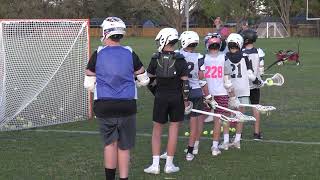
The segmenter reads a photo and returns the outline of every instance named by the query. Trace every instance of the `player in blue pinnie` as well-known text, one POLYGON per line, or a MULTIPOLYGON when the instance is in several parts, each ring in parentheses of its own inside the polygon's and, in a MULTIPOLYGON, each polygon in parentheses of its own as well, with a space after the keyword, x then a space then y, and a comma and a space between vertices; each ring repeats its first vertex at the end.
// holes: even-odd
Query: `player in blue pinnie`
POLYGON ((136 117, 137 107, 136 102, 137 96, 137 90, 134 77, 138 78, 136 82, 138 86, 146 86, 149 82, 149 78, 138 56, 130 47, 121 45, 120 42, 124 35, 126 26, 122 20, 116 17, 108 17, 103 22, 101 26, 102 28, 103 36, 101 40, 103 44, 93 53, 87 66, 84 86, 90 91, 94 92, 94 112, 99 123, 99 127, 104 143, 104 163, 106 180, 114 180, 117 166, 119 169, 119 174, 120 180, 128 180, 130 154, 130 150, 134 147, 135 143, 136 129, 136 117))

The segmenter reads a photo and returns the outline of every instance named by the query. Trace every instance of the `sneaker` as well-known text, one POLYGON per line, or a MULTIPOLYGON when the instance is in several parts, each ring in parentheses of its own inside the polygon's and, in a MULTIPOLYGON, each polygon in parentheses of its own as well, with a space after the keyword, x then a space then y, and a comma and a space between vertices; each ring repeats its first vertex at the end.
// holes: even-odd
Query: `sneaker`
POLYGON ((167 173, 174 173, 179 171, 180 169, 181 168, 174 166, 176 165, 171 164, 173 165, 165 165, 164 172, 167 173))
POLYGON ((254 133, 253 136, 254 140, 262 140, 263 139, 262 134, 263 133, 254 133))
POLYGON ((193 160, 195 156, 193 154, 189 153, 187 153, 186 156, 186 160, 188 161, 192 161, 193 160))
MULTIPOLYGON (((195 146, 192 153, 193 155, 197 155, 199 150, 198 147, 199 146, 195 146)), ((184 153, 188 153, 188 149, 186 149, 188 148, 184 149, 184 153)), ((161 158, 161 157, 160 156, 160 158, 161 158)))
POLYGON ((160 159, 167 159, 167 152, 164 152, 161 156, 160 154, 160 159))
POLYGON ((220 148, 213 148, 211 150, 212 152, 212 156, 217 156, 222 153, 221 152, 219 149, 220 148))
POLYGON ((148 167, 149 168, 144 169, 144 172, 150 174, 160 174, 160 165, 156 166, 152 165, 148 167))
POLYGON ((230 147, 234 147, 235 148, 240 149, 240 141, 236 141, 238 142, 234 142, 230 144, 230 147))
POLYGON ((219 145, 218 148, 224 150, 228 150, 230 145, 229 143, 223 143, 219 145))

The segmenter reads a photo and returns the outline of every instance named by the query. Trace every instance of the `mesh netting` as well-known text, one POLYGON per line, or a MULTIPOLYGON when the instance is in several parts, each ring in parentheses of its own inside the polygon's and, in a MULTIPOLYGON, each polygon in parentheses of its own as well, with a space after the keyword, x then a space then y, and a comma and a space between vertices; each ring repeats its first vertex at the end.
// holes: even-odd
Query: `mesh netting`
POLYGON ((282 23, 276 22, 262 22, 264 23, 260 23, 256 31, 259 38, 282 38, 289 37, 289 35, 285 28, 284 27, 282 23))
POLYGON ((88 113, 88 108, 87 92, 83 87, 84 72, 88 55, 88 29, 86 20, 52 20, 48 21, 34 20, 20 20, 18 21, 0 21, 0 91, 1 95, 0 104, 0 130, 13 130, 57 124, 82 120, 86 118, 88 113))

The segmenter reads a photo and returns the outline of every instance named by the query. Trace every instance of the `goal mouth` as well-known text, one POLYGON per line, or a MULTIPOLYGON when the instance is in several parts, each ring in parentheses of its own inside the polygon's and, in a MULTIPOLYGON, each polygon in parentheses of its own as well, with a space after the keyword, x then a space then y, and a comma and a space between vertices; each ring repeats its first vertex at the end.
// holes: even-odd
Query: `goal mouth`
POLYGON ((86 19, 0 19, 0 92, 2 96, 0 103, 0 131, 17 130, 83 120, 87 119, 89 102, 87 92, 82 85, 86 64, 89 57, 89 21, 86 19))

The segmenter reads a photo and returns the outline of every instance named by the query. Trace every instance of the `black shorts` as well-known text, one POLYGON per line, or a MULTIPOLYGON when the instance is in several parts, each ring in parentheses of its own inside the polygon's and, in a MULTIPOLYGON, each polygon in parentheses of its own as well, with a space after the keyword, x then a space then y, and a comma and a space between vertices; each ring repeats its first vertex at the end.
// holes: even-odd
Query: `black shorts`
POLYGON ((253 104, 259 104, 260 102, 260 89, 258 88, 254 89, 251 89, 250 92, 250 103, 253 104))
POLYGON ((136 114, 133 115, 124 117, 106 118, 96 118, 99 122, 99 128, 105 145, 109 145, 117 140, 118 144, 118 148, 122 150, 128 150, 134 147, 135 143, 136 131, 136 114))
POLYGON ((153 112, 153 121, 158 123, 165 124, 170 119, 170 122, 179 122, 184 120, 184 104, 183 100, 182 95, 177 95, 173 94, 169 95, 162 94, 164 95, 157 95, 155 96, 153 112), (169 115, 169 119, 168 118, 169 115))
MULTIPOLYGON (((193 109, 202 110, 204 110, 204 106, 203 97, 198 97, 200 98, 192 98, 188 99, 193 103, 193 109)), ((198 113, 192 112, 190 113, 190 117, 197 117, 201 115, 203 115, 198 113)))

